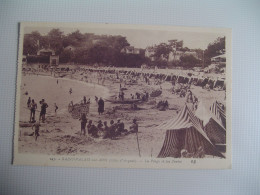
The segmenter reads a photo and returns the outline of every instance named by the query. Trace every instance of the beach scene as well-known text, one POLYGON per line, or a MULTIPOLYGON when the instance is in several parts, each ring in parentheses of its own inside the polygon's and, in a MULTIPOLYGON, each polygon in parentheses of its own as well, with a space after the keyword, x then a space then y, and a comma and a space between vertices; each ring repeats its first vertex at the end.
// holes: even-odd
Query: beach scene
POLYGON ((226 159, 226 153, 226 97, 226 46, 224 33, 175 32, 137 29, 65 28, 61 26, 53 27, 28 27, 24 29, 23 44, 23 56, 22 60, 20 89, 19 111, 18 115, 19 119, 18 140, 18 152, 22 154, 64 155, 79 156, 178 158, 209 158, 226 159))

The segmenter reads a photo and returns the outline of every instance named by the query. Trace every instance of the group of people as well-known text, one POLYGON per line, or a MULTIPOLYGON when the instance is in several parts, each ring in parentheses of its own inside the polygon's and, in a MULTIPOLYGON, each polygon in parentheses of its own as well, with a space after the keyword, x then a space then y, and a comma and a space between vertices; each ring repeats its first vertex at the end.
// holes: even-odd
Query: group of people
POLYGON ((192 90, 188 90, 188 91, 186 95, 186 103, 192 103, 193 107, 193 110, 196 110, 198 106, 198 98, 194 95, 193 94, 191 91, 192 90))
POLYGON ((87 134, 91 136, 96 138, 100 137, 104 139, 108 138, 113 139, 114 139, 118 136, 123 135, 121 134, 137 133, 138 131, 138 127, 137 120, 135 119, 133 119, 133 123, 130 127, 130 130, 125 129, 125 125, 119 118, 115 124, 114 120, 111 120, 109 126, 107 122, 107 121, 102 122, 100 119, 96 125, 95 125, 92 120, 88 120, 86 116, 87 115, 83 113, 81 116, 81 118, 79 119, 81 122, 81 129, 80 133, 81 135, 85 135, 87 134))
POLYGON ((164 101, 162 100, 157 103, 157 108, 161 111, 165 111, 168 107, 169 109, 169 104, 167 100, 164 101))
MULTIPOLYGON (((29 122, 31 123, 35 123, 36 122, 35 113, 37 108, 37 104, 33 98, 32 100, 30 96, 27 101, 27 106, 30 110, 30 118, 29 122)), ((41 107, 39 119, 39 123, 42 119, 43 124, 45 121, 46 111, 48 107, 48 105, 43 98, 39 103, 40 103, 41 107)), ((58 107, 55 102, 55 112, 57 111, 58 107)))

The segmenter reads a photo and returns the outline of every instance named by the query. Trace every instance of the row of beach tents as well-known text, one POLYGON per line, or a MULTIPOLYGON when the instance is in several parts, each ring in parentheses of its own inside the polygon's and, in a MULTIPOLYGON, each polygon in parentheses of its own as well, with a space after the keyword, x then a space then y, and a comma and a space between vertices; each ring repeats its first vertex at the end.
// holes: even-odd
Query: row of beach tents
POLYGON ((193 154, 199 151, 202 146, 204 150, 205 155, 216 156, 221 158, 225 158, 224 154, 225 150, 226 142, 226 118, 225 111, 219 102, 215 101, 209 109, 208 109, 200 102, 197 110, 194 113, 186 104, 179 113, 175 119, 171 119, 164 122, 157 126, 156 128, 165 132, 166 133, 163 145, 158 155, 158 158, 163 158, 170 157, 179 158, 181 150, 185 149, 188 153, 193 154), (224 145, 224 151, 222 150, 224 145))
POLYGON ((179 74, 181 73, 176 74, 172 73, 147 72, 134 70, 127 70, 121 69, 123 70, 118 69, 108 68, 89 68, 85 69, 81 69, 83 70, 87 70, 91 72, 98 72, 114 74, 121 74, 137 76, 144 76, 148 78, 152 78, 160 79, 166 81, 176 81, 176 82, 185 84, 190 83, 196 83, 197 87, 198 86, 204 87, 207 83, 213 90, 213 88, 218 87, 222 89, 225 89, 226 85, 225 80, 224 78, 212 78, 204 77, 200 75, 196 75, 192 73, 185 73, 179 74))

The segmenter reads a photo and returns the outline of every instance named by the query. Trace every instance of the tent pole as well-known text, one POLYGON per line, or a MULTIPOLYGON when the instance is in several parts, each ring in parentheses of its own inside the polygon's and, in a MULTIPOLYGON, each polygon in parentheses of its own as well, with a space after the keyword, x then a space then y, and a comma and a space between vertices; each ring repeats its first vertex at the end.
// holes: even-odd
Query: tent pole
POLYGON ((138 145, 139 157, 141 157, 139 144, 138 135, 136 131, 137 144, 138 145))

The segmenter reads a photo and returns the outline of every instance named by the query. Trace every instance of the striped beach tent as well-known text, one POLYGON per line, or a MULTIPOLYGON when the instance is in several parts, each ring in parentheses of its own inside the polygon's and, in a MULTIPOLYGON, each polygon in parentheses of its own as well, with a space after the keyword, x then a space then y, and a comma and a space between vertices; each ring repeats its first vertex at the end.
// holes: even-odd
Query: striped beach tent
POLYGON ((225 158, 215 147, 210 140, 204 131, 202 125, 202 121, 195 116, 189 108, 185 105, 175 120, 171 119, 160 124, 157 128, 161 130, 166 131, 166 133, 163 145, 159 153, 158 158, 172 157, 176 158, 180 158, 180 150, 185 149, 190 153, 194 154, 198 152, 199 147, 203 147, 205 154, 225 158))
POLYGON ((226 114, 224 108, 222 108, 222 107, 218 101, 215 101, 210 108, 211 113, 213 113, 217 119, 220 124, 224 126, 225 129, 226 127, 226 114))
POLYGON ((225 127, 221 124, 215 115, 211 112, 209 108, 205 108, 207 107, 201 102, 199 102, 197 110, 195 111, 195 115, 201 120, 203 121, 204 129, 204 130, 212 143, 215 145, 216 144, 226 144, 226 131, 225 127))

